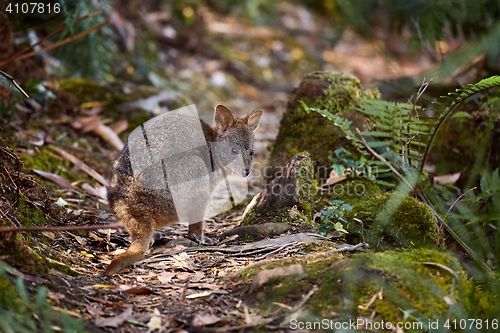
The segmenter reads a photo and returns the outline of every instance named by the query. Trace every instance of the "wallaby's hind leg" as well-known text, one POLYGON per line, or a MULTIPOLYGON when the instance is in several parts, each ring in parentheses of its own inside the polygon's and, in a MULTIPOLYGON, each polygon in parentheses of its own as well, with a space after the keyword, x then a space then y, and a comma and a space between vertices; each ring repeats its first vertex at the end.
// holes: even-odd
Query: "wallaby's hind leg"
POLYGON ((135 229, 127 228, 128 231, 132 239, 132 241, 128 249, 114 259, 112 261, 106 269, 105 274, 109 276, 118 272, 125 267, 143 258, 150 245, 151 240, 155 229, 151 223, 141 223, 133 218, 131 218, 129 222, 125 226, 129 225, 135 227, 135 229), (137 228, 137 226, 141 226, 141 228, 137 228))

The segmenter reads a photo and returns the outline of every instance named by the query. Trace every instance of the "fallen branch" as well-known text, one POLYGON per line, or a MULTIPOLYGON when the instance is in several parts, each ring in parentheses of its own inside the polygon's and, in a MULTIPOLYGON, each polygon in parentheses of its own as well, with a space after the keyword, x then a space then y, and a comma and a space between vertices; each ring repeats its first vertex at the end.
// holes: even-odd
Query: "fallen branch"
POLYGON ((110 229, 117 229, 123 227, 123 225, 120 221, 106 225, 98 225, 76 226, 59 226, 37 227, 18 227, 0 228, 0 233, 11 232, 19 232, 50 231, 68 231, 87 230, 110 229))
MULTIPOLYGON (((19 57, 42 43, 48 39, 56 35, 61 32, 66 28, 64 27, 60 27, 51 33, 41 38, 35 43, 29 46, 0 63, 0 67, 4 67, 5 65, 9 64, 13 61, 20 59, 19 57)), ((98 12, 90 13, 79 18, 74 22, 77 23, 83 20, 99 14, 102 12, 100 11, 96 11, 98 12)))
POLYGON ((328 253, 338 253, 343 252, 354 251, 363 247, 369 248, 369 244, 367 243, 362 242, 355 245, 349 245, 342 247, 338 249, 333 250, 329 250, 328 253))
POLYGON ((21 55, 20 57, 15 60, 20 60, 34 56, 61 46, 78 39, 87 35, 94 31, 99 29, 104 26, 109 24, 112 21, 109 19, 104 22, 98 25, 71 37, 69 37, 59 42, 49 45, 48 46, 37 51, 34 51, 30 53, 21 55))

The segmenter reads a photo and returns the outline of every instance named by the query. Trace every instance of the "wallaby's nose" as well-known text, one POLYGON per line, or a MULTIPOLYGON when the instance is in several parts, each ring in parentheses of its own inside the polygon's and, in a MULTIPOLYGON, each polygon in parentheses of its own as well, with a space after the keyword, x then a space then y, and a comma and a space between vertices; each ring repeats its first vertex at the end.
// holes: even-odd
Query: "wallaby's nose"
POLYGON ((245 169, 244 171, 244 175, 245 177, 249 176, 250 172, 250 170, 249 169, 245 169))

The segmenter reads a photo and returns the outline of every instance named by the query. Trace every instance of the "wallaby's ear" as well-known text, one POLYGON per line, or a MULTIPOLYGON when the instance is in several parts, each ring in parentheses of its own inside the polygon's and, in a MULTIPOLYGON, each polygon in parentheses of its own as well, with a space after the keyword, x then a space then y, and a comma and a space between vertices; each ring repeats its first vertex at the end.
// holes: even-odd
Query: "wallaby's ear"
POLYGON ((253 131, 258 127, 261 117, 263 113, 263 110, 255 110, 251 112, 245 117, 245 119, 247 124, 252 131, 253 131))
POLYGON ((215 111, 215 121, 217 129, 222 133, 223 132, 224 132, 234 124, 235 120, 234 114, 228 108, 223 105, 217 105, 215 111))

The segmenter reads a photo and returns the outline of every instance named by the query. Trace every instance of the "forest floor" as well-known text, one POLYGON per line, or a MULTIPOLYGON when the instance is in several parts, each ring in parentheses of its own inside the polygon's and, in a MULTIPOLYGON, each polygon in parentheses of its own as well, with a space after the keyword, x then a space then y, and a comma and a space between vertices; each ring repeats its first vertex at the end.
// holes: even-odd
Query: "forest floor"
MULTIPOLYGON (((38 254, 65 262, 60 269, 51 269, 44 275, 17 272, 33 288, 45 283, 49 288, 48 296, 54 307, 84 319, 91 331, 124 332, 241 331, 247 327, 261 326, 275 322, 278 315, 262 316, 246 301, 251 282, 241 271, 258 262, 267 263, 279 258, 307 256, 300 244, 265 257, 267 250, 233 252, 241 245, 239 240, 229 239, 214 247, 164 247, 169 240, 182 238, 186 233, 186 225, 174 225, 156 234, 154 246, 144 260, 107 279, 101 273, 113 257, 124 250, 130 242, 124 229, 113 230, 103 229, 83 232, 51 231, 23 234, 38 254)), ((183 101, 190 101, 207 110, 220 100, 240 114, 259 108, 266 111, 255 136, 255 170, 265 166, 269 146, 278 133, 280 119, 285 110, 288 95, 303 75, 312 70, 342 71, 357 76, 367 87, 376 85, 375 80, 387 80, 416 75, 433 66, 428 57, 411 58, 405 50, 394 56, 390 55, 398 40, 369 42, 347 29, 335 46, 330 46, 328 37, 333 33, 327 23, 302 7, 284 3, 280 6, 279 21, 275 27, 256 26, 231 15, 223 16, 208 11, 204 12, 207 30, 203 44, 212 46, 209 53, 203 48, 189 52, 180 48, 159 48, 159 59, 176 59, 164 64, 171 77, 177 77, 184 85, 181 91, 183 101)), ((106 203, 102 179, 107 179, 111 161, 118 151, 111 143, 110 134, 103 134, 95 129, 100 126, 117 130, 119 124, 132 116, 118 115, 110 127, 98 114, 106 103, 105 99, 91 96, 84 106, 76 91, 71 97, 64 93, 57 94, 55 103, 73 103, 65 112, 54 115, 43 114, 45 105, 34 102, 16 104, 17 116, 4 124, 11 134, 2 136, 4 146, 10 146, 26 166, 21 172, 37 181, 37 191, 21 193, 25 204, 37 207, 40 196, 59 206, 56 221, 59 226, 64 221, 76 226, 107 223, 115 220, 106 203), (55 174, 67 178, 67 184, 55 174)), ((238 225, 244 207, 227 212, 207 221, 207 236, 216 236, 238 225)), ((250 194, 256 194, 263 181, 254 173, 250 194)), ((159 23, 151 12, 148 23, 152 31, 161 31, 159 23)), ((5 219, 16 222, 24 212, 12 212, 5 219)), ((2 165, 14 167, 6 155, 2 155, 2 165)), ((4 177, 15 177, 6 168, 2 172, 4 177)), ((48 86, 57 89, 54 79, 48 86)), ((119 136, 126 141, 126 131, 119 136)), ((283 309, 294 304, 280 304, 283 309)), ((158 102, 151 110, 157 112, 158 102)), ((14 182, 20 179, 17 172, 14 182)))

